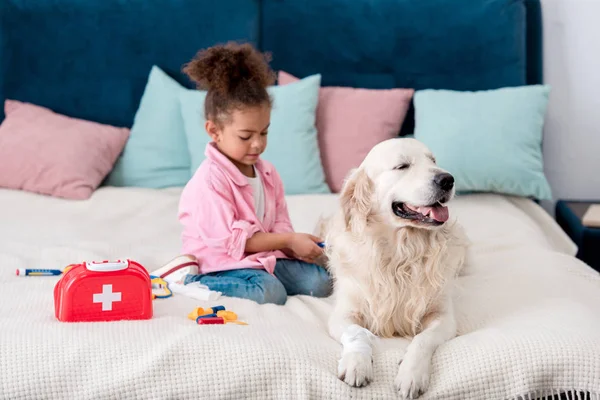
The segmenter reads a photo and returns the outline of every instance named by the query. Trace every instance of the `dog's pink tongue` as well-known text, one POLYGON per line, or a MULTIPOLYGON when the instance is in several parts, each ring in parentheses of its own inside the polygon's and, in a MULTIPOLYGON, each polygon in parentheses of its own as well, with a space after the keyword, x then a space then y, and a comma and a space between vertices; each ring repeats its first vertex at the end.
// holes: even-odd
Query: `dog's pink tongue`
POLYGON ((440 206, 431 207, 430 210, 429 217, 437 221, 441 222, 445 222, 448 220, 449 216, 448 208, 445 206, 440 206))
POLYGON ((449 219, 449 215, 448 208, 445 206, 438 205, 433 207, 421 206, 415 207, 407 204, 407 207, 428 217, 437 221, 441 222, 445 222, 449 219))

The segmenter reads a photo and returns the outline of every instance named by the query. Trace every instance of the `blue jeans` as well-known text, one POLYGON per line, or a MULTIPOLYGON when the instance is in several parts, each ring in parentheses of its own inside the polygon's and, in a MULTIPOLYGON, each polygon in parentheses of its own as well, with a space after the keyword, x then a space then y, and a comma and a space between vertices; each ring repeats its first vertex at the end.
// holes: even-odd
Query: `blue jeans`
POLYGON ((288 295, 310 295, 316 297, 326 297, 330 295, 332 290, 332 284, 328 272, 320 266, 292 259, 277 259, 274 276, 261 269, 242 269, 217 272, 199 275, 188 275, 185 279, 185 284, 193 282, 199 282, 212 290, 221 292, 224 296, 244 298, 253 300, 260 304, 273 303, 281 305, 285 304, 288 295))

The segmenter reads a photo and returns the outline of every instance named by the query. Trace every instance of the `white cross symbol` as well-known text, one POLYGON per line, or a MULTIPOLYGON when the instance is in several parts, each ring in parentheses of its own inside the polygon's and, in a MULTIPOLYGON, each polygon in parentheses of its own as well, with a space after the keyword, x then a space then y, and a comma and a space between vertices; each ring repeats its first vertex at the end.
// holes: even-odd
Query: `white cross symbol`
POLYGON ((93 294, 93 303, 102 303, 102 311, 112 311, 112 303, 121 301, 121 292, 115 292, 117 293, 112 292, 112 284, 107 284, 102 286, 102 293, 97 293, 93 294))

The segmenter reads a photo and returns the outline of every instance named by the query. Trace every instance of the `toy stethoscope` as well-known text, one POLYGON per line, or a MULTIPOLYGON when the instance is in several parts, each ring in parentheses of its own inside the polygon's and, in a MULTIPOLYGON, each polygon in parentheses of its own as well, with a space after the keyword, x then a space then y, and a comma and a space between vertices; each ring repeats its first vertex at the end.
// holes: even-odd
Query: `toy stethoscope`
POLYGON ((152 289, 163 289, 163 293, 155 293, 153 290, 152 297, 154 299, 162 299, 167 298, 172 296, 172 291, 169 289, 168 284, 163 278, 154 275, 150 275, 152 289))

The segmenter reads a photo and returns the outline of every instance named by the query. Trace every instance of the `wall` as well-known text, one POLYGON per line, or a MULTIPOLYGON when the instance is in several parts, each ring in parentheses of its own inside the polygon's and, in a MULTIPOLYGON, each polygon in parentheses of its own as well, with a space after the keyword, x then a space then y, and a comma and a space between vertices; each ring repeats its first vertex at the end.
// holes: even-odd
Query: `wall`
MULTIPOLYGON (((542 6, 544 30, 544 80, 553 87, 545 126, 544 147, 545 169, 554 193, 554 198, 589 199, 600 200, 600 26, 597 21, 600 14, 600 0, 542 0, 542 6)), ((552 204, 545 204, 547 210, 552 211, 552 204)))

